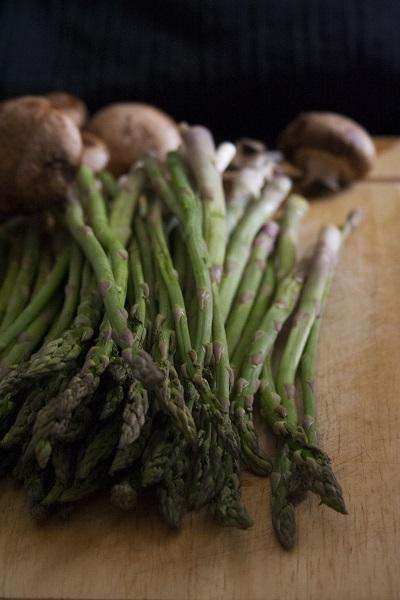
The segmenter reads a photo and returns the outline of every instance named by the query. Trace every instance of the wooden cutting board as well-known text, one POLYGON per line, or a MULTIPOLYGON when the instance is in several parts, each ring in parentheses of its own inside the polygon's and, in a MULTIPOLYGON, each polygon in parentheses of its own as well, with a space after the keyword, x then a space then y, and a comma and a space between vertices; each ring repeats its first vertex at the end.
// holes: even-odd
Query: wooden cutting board
POLYGON ((204 514, 187 515, 181 532, 170 532, 151 507, 142 506, 132 515, 122 514, 110 506, 106 497, 84 502, 68 522, 52 521, 42 526, 35 525, 28 515, 24 494, 11 482, 3 482, 0 487, 0 598, 19 599, 240 600, 394 600, 400 597, 399 541, 400 535, 400 141, 388 138, 379 142, 380 153, 377 167, 369 179, 333 199, 314 202, 306 222, 306 238, 310 240, 321 224, 329 222, 341 223, 349 209, 360 205, 367 213, 363 225, 351 238, 344 249, 322 327, 322 338, 317 385, 323 446, 332 457, 335 469, 344 489, 349 516, 338 515, 310 497, 297 509, 298 545, 289 554, 279 547, 272 532, 269 511, 269 481, 247 476, 243 484, 243 495, 255 525, 247 532, 217 528, 204 514))

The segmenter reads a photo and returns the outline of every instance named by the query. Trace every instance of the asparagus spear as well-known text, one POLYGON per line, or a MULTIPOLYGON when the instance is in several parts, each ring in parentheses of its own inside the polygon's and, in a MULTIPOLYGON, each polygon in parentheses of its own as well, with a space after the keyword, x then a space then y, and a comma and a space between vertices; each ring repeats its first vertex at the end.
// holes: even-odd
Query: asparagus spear
POLYGON ((69 328, 75 316, 79 298, 80 285, 83 263, 83 257, 79 248, 76 244, 72 244, 70 260, 68 280, 65 289, 65 297, 62 309, 58 317, 54 322, 45 339, 45 343, 58 338, 69 328))
MULTIPOLYGON (((221 279, 227 239, 225 213, 225 200, 221 177, 216 165, 216 153, 213 140, 209 131, 202 127, 192 127, 184 132, 183 136, 186 147, 186 153, 191 167, 195 175, 200 192, 203 210, 203 223, 204 239, 208 253, 207 261, 209 265, 212 288, 212 304, 213 322, 212 327, 213 349, 215 365, 216 393, 223 411, 228 413, 229 403, 230 381, 230 370, 227 341, 219 304, 218 286, 221 279)), ((188 182, 186 186, 187 192, 189 187, 188 182)))
POLYGON ((215 151, 215 165, 218 172, 222 174, 229 166, 234 158, 236 154, 236 148, 234 144, 230 142, 223 142, 219 144, 215 151))
POLYGON ((212 501, 211 510, 216 521, 223 526, 234 526, 242 529, 246 529, 252 525, 252 521, 246 510, 240 502, 240 473, 239 462, 237 458, 227 453, 224 453, 224 462, 223 466, 227 475, 224 479, 224 483, 222 488, 215 499, 212 501))
POLYGON ((122 479, 121 481, 113 485, 110 497, 111 503, 118 508, 124 511, 130 511, 136 508, 139 489, 139 484, 136 480, 136 478, 131 477, 122 479))
MULTIPOLYGON (((229 363, 229 355, 226 334, 220 308, 218 286, 222 273, 222 265, 226 243, 225 200, 222 191, 221 180, 214 166, 215 156, 209 137, 202 131, 192 131, 190 136, 196 147, 196 152, 192 154, 192 165, 199 178, 203 175, 203 210, 205 230, 205 239, 208 249, 213 301, 213 324, 212 328, 215 382, 216 393, 222 412, 226 414, 228 420, 231 371, 229 363), (208 197, 213 198, 213 202, 207 201, 208 197)), ((252 523, 240 500, 240 472, 238 457, 223 450, 220 445, 215 430, 211 429, 205 419, 204 427, 199 436, 200 441, 198 459, 195 463, 194 474, 188 500, 197 508, 212 498, 212 512, 215 519, 225 526, 247 527, 252 523)))
MULTIPOLYGON (((287 549, 291 548, 294 543, 296 530, 294 508, 290 491, 294 476, 294 467, 289 455, 288 447, 283 444, 272 464, 271 483, 271 508, 273 525, 280 543, 287 549)), ((300 223, 306 211, 308 206, 304 199, 295 195, 291 195, 287 203, 277 247, 275 262, 276 274, 279 281, 283 279, 294 267, 296 259, 296 248, 300 223)), ((268 397, 268 404, 272 410, 282 409, 279 396, 276 391, 272 374, 271 361, 271 351, 266 358, 263 370, 262 386, 264 398, 268 397)))
POLYGON ((304 198, 293 193, 288 199, 281 227, 280 235, 277 243, 276 260, 275 268, 278 281, 282 279, 293 267, 296 261, 296 249, 298 238, 300 224, 308 209, 308 203, 304 198))
POLYGON ((289 549, 293 547, 295 541, 296 527, 294 506, 289 494, 290 486, 290 480, 292 476, 292 462, 288 456, 290 451, 287 446, 283 445, 277 457, 273 462, 273 467, 270 478, 271 482, 271 509, 273 526, 279 541, 285 549, 289 549))
POLYGON ((302 354, 314 321, 319 313, 326 285, 335 264, 340 246, 341 238, 339 229, 333 226, 328 226, 322 230, 316 247, 309 275, 303 290, 298 309, 295 316, 294 323, 289 335, 281 360, 277 376, 277 389, 283 405, 287 412, 286 420, 289 425, 296 426, 297 422, 297 411, 295 401, 295 377, 302 354))
POLYGON ((129 253, 129 262, 130 272, 134 293, 134 305, 131 312, 132 312, 131 317, 134 321, 135 326, 134 329, 135 345, 143 346, 146 335, 147 301, 149 294, 149 289, 145 281, 141 260, 139 248, 136 240, 132 239, 130 244, 129 253))
POLYGON ((0 290, 0 324, 3 321, 15 281, 20 267, 21 253, 21 246, 19 240, 12 242, 10 247, 7 264, 7 268, 4 277, 0 290))
POLYGON ((312 490, 320 496, 321 501, 339 512, 346 513, 341 489, 331 469, 329 458, 317 448, 307 446, 301 439, 301 435, 293 436, 297 423, 297 411, 295 401, 295 377, 299 363, 313 324, 321 309, 324 293, 337 259, 341 241, 341 235, 339 229, 331 225, 322 230, 316 249, 311 270, 303 292, 296 317, 283 353, 277 376, 277 388, 285 414, 284 422, 274 426, 287 430, 296 441, 292 445, 292 459, 305 482, 306 488, 312 490))
POLYGON ((99 173, 98 177, 101 183, 103 191, 109 200, 115 199, 118 195, 120 188, 118 182, 110 172, 105 170, 99 173))
POLYGON ((252 243, 261 223, 265 223, 266 220, 271 217, 283 201, 290 188, 290 181, 285 177, 280 177, 267 185, 264 189, 259 200, 249 208, 240 221, 229 241, 226 253, 224 272, 220 288, 220 298, 222 317, 226 322, 236 292, 249 256, 252 243))
POLYGON ((34 279, 39 259, 39 230, 34 222, 26 233, 23 239, 23 247, 21 261, 18 272, 15 279, 15 283, 9 297, 7 306, 3 320, 1 324, 1 331, 4 331, 19 315, 25 307, 29 299, 31 292, 31 286, 34 279))
POLYGON ((226 196, 227 200, 227 205, 226 214, 228 235, 230 236, 240 221, 248 206, 257 199, 268 175, 269 177, 271 169, 268 165, 261 166, 247 166, 236 171, 228 172, 225 177, 228 183, 226 196))
POLYGON ((230 356, 233 356, 236 348, 241 339, 242 334, 259 289, 263 274, 266 268, 266 261, 269 255, 272 250, 275 239, 278 233, 278 227, 273 221, 263 226, 254 241, 252 251, 237 292, 235 300, 227 321, 226 328, 227 340, 230 356))
POLYGON ((121 360, 119 356, 112 357, 108 370, 108 373, 111 377, 112 382, 106 393, 103 405, 98 420, 103 421, 108 419, 118 410, 125 398, 125 384, 128 380, 131 374, 127 364, 121 360))
POLYGON ((275 289, 275 273, 272 260, 269 259, 258 289, 257 294, 252 306, 244 327, 240 341, 236 346, 235 350, 231 359, 231 367, 236 376, 237 376, 243 363, 246 358, 257 328, 268 308, 275 289))
POLYGON ((184 250, 185 244, 181 233, 179 227, 176 227, 172 233, 172 252, 173 260, 178 276, 180 286, 185 297, 185 285, 187 276, 188 264, 187 266, 186 254, 184 250))
POLYGON ((32 296, 33 298, 43 285, 49 274, 53 265, 53 261, 50 253, 52 249, 47 246, 49 246, 48 242, 42 245, 36 279, 35 280, 32 291, 32 296))
MULTIPOLYGON (((322 310, 329 295, 335 270, 332 270, 323 295, 320 310, 314 322, 301 359, 301 370, 302 396, 304 411, 303 425, 308 441, 311 445, 318 446, 319 444, 316 419, 316 406, 314 390, 314 385, 318 347, 320 331, 322 310)), ((359 224, 364 216, 361 210, 356 210, 350 213, 341 229, 341 245, 359 224)))
POLYGON ((211 280, 219 284, 221 279, 226 246, 227 235, 225 213, 226 213, 224 192, 220 173, 216 166, 216 153, 213 139, 211 133, 205 127, 195 126, 184 131, 182 136, 185 144, 186 154, 190 167, 194 173, 202 202, 203 210, 203 223, 204 239, 207 246, 210 260, 210 272, 211 280))
POLYGON ((132 460, 131 449, 133 445, 139 437, 145 424, 149 407, 149 400, 147 392, 139 381, 134 381, 130 384, 126 399, 126 404, 123 411, 121 428, 117 451, 114 457, 110 470, 111 475, 129 466, 132 460))
POLYGON ((189 461, 188 455, 180 453, 179 449, 177 459, 164 478, 162 484, 158 486, 157 490, 161 511, 168 524, 172 527, 179 529, 186 504, 186 485, 185 478, 189 461))
POLYGON ((155 299, 157 294, 156 287, 156 278, 148 232, 143 218, 136 217, 133 224, 135 238, 139 246, 144 278, 148 290, 147 305, 147 310, 149 322, 146 328, 150 329, 151 325, 154 321, 156 317, 156 306, 155 299))

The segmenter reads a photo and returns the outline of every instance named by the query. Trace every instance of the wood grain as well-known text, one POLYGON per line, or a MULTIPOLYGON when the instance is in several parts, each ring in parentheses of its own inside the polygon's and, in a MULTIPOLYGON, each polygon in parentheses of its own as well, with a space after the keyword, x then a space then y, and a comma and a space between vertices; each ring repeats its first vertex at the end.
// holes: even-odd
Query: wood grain
MULTIPOLYGON (((10 482, 2 483, 0 490, 0 597, 41 599, 224 600, 392 600, 400 598, 400 575, 398 552, 400 529, 400 370, 399 366, 400 334, 400 184, 364 182, 331 200, 315 201, 306 223, 305 240, 310 242, 321 223, 341 222, 351 207, 362 206, 367 216, 361 228, 348 242, 343 252, 322 328, 322 340, 317 383, 323 446, 332 457, 337 474, 343 485, 350 515, 346 517, 334 513, 310 497, 297 510, 299 540, 295 550, 287 554, 278 546, 271 531, 268 481, 246 477, 243 486, 244 498, 256 524, 247 532, 220 529, 211 523, 205 514, 188 515, 180 533, 170 532, 146 502, 133 515, 125 515, 110 507, 105 497, 84 503, 68 523, 53 521, 38 527, 29 518, 23 493, 10 482)), ((397 174, 400 163, 400 142, 382 144, 376 176, 397 174)))

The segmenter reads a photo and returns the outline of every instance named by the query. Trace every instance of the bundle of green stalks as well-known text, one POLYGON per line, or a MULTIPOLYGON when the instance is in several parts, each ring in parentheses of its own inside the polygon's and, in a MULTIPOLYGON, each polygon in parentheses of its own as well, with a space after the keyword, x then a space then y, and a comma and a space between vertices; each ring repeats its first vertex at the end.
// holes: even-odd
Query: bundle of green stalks
POLYGON ((32 515, 40 520, 54 513, 68 514, 77 501, 99 490, 109 490, 112 503, 125 510, 133 509, 142 490, 149 487, 156 493, 159 509, 169 525, 178 528, 186 511, 207 507, 210 517, 225 526, 247 528, 253 523, 241 499, 240 481, 244 468, 259 476, 270 476, 272 520, 278 539, 286 549, 295 542, 295 506, 309 490, 335 511, 346 513, 342 492, 328 457, 319 446, 314 383, 320 325, 341 246, 360 218, 354 211, 341 228, 331 224, 322 229, 311 255, 297 259, 300 224, 309 206, 304 199, 291 193, 291 180, 277 173, 263 156, 241 165, 238 157, 226 176, 220 172, 230 158, 224 161, 224 149, 216 151, 211 133, 201 126, 184 129, 182 150, 168 154, 163 162, 150 155, 117 182, 104 173, 97 177, 83 165, 67 196, 64 210, 4 224, 1 229, 2 257, 0 299, 0 474, 14 476, 27 491, 32 515), (253 419, 256 408, 276 439, 277 453, 271 459, 264 450, 253 419), (223 181, 230 179, 229 192, 223 181))

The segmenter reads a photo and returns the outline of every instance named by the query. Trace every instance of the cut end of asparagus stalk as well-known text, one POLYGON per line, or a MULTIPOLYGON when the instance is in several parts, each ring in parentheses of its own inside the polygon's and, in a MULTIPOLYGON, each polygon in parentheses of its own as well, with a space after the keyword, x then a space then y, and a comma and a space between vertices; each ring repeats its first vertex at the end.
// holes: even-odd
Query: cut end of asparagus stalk
POLYGON ((345 222, 341 228, 343 241, 347 238, 360 224, 364 218, 365 214, 361 208, 357 208, 348 214, 345 222))
POLYGON ((236 149, 235 145, 230 142, 224 142, 218 146, 216 150, 215 157, 215 165, 217 169, 220 173, 224 172, 230 164, 234 158, 236 153, 236 149))

